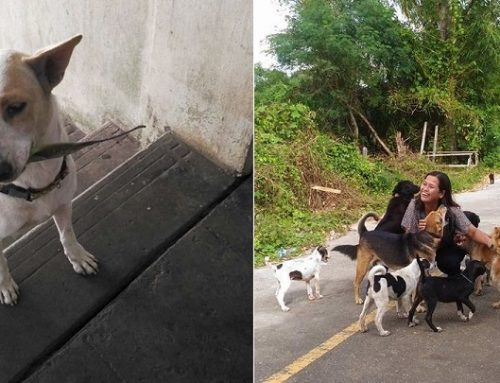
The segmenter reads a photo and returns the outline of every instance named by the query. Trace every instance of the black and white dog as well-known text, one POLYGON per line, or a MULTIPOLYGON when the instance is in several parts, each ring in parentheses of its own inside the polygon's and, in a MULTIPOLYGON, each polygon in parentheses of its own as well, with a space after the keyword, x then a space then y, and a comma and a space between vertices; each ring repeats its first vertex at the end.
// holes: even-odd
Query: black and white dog
POLYGON ((284 304, 284 296, 291 284, 292 280, 302 281, 306 282, 307 293, 309 300, 319 299, 323 297, 320 293, 319 278, 320 266, 327 263, 329 258, 327 249, 322 246, 318 246, 308 257, 291 260, 286 261, 280 264, 274 265, 269 264, 267 257, 265 260, 267 265, 270 265, 274 271, 276 278, 278 282, 278 286, 275 294, 278 302, 283 311, 288 311, 291 309, 284 304), (312 284, 314 284, 314 292, 312 284))
MULTIPOLYGON (((397 304, 397 313, 398 317, 407 317, 407 310, 410 306, 411 295, 416 289, 419 279, 421 271, 416 258, 407 266, 395 271, 389 272, 385 266, 379 265, 374 266, 368 273, 369 287, 362 311, 359 317, 359 324, 361 332, 367 332, 367 327, 365 321, 367 313, 374 301, 377 307, 375 320, 375 324, 381 336, 386 336, 390 335, 390 331, 384 330, 382 323, 383 316, 388 309, 390 300, 396 300, 397 304), (400 309, 404 310, 401 313, 400 309)), ((429 267, 429 263, 425 260, 429 267)))
MULTIPOLYGON (((476 260, 472 260, 467 262, 466 268, 461 274, 444 277, 433 277, 422 275, 420 284, 412 307, 410 310, 408 318, 408 325, 412 327, 419 323, 414 317, 416 308, 421 301, 425 300, 428 306, 425 320, 434 332, 441 332, 443 328, 433 325, 432 316, 438 302, 456 302, 458 317, 464 321, 470 320, 475 312, 475 307, 469 298, 474 289, 474 282, 478 277, 486 272, 486 268, 482 262, 476 260), (462 304, 465 304, 470 310, 468 316, 465 316, 462 304)), ((422 262, 422 259, 419 258, 416 260, 422 262)), ((425 268, 425 265, 420 266, 425 268)))

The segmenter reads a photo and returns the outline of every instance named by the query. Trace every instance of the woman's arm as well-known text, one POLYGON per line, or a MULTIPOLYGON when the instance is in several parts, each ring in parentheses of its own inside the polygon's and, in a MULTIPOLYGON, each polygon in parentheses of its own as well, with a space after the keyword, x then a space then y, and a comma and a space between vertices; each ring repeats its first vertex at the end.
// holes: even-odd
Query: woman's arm
POLYGON ((495 246, 493 242, 489 236, 488 235, 471 224, 468 229, 467 234, 468 237, 474 241, 478 243, 483 244, 488 247, 492 248, 495 246))

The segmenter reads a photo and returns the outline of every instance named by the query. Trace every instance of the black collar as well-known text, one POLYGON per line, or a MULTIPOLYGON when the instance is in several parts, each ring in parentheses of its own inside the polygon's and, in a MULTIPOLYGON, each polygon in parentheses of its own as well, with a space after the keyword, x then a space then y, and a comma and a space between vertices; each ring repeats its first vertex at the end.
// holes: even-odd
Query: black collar
POLYGON ((0 192, 9 196, 22 199, 29 201, 33 201, 46 194, 58 187, 60 187, 62 181, 67 175, 69 173, 67 168, 66 157, 64 157, 62 163, 61 168, 59 172, 51 183, 45 187, 40 189, 34 188, 25 188, 18 186, 14 184, 9 184, 5 185, 0 188, 0 192))

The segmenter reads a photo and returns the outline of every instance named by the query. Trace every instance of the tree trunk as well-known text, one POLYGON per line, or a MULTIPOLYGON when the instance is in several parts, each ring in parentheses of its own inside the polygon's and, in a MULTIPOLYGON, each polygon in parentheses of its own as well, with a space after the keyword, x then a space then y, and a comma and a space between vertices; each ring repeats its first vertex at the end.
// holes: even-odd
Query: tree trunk
POLYGON ((353 136, 357 145, 359 146, 359 128, 356 121, 355 117, 352 111, 353 110, 349 108, 349 114, 351 122, 352 132, 353 132, 353 136))
POLYGON ((349 108, 351 109, 358 114, 365 123, 374 136, 375 138, 386 152, 388 155, 393 156, 393 153, 379 136, 374 128, 366 117, 359 111, 353 108, 349 108))

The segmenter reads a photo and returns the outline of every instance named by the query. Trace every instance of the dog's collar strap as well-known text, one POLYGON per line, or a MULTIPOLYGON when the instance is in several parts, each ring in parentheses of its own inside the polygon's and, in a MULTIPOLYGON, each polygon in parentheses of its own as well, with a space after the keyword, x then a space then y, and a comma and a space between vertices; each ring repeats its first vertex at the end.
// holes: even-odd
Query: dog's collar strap
POLYGON ((50 184, 43 188, 24 188, 14 184, 9 184, 4 186, 0 188, 0 192, 9 196, 26 200, 31 202, 35 200, 48 193, 54 189, 60 187, 63 180, 69 172, 68 171, 66 157, 64 157, 62 163, 61 168, 59 172, 54 179, 50 184))
POLYGON ((466 280, 472 284, 474 283, 462 273, 461 274, 466 280))

